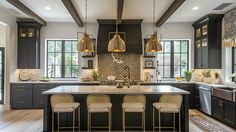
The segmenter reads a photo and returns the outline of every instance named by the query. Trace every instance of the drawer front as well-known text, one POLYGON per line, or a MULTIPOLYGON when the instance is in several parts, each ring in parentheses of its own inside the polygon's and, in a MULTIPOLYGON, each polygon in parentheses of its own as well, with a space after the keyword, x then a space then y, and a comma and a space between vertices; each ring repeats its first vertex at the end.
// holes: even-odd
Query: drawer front
POLYGON ((16 100, 16 97, 13 101, 13 106, 11 107, 19 109, 32 108, 32 100, 30 98, 24 97, 26 98, 17 98, 16 100))
POLYGON ((25 97, 32 98, 32 88, 24 87, 15 87, 11 90, 13 90, 13 98, 21 98, 25 97))
POLYGON ((34 90, 33 103, 33 107, 36 108, 43 108, 44 104, 45 105, 47 98, 46 98, 47 96, 42 94, 42 92, 43 92, 50 89, 52 86, 52 84, 35 84, 34 86, 34 90))
POLYGON ((44 108, 44 107, 46 103, 46 99, 39 99, 36 101, 34 101, 33 107, 36 108, 44 108))

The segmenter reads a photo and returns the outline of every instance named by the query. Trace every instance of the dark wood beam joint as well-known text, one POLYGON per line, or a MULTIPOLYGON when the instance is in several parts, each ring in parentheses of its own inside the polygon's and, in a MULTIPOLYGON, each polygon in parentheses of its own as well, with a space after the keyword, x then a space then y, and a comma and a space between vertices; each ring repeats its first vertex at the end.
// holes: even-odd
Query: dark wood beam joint
POLYGON ((73 18, 79 27, 83 27, 83 22, 75 8, 72 2, 72 0, 62 0, 63 3, 73 18))
POLYGON ((20 10, 26 14, 31 17, 36 21, 41 24, 41 25, 46 26, 46 21, 45 21, 39 16, 30 9, 28 7, 18 0, 7 0, 7 1, 20 10))
POLYGON ((159 27, 163 25, 174 12, 186 1, 184 0, 175 0, 166 11, 160 18, 156 23, 156 26, 159 27))
POLYGON ((122 20, 122 16, 123 10, 124 0, 118 0, 117 3, 118 1, 117 14, 117 18, 118 24, 121 24, 122 20))

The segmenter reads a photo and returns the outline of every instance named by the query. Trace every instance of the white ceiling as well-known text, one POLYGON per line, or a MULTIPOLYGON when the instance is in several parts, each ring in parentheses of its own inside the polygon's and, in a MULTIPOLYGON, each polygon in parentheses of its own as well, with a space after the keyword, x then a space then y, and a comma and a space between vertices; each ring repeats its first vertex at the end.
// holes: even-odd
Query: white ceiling
MULTIPOLYGON (((236 0, 186 0, 181 6, 166 22, 192 22, 207 14, 212 13, 224 13, 229 10, 236 6, 236 0), (235 3, 225 9, 221 11, 213 11, 214 8, 223 3, 228 3, 226 2, 230 2, 235 3), (198 6, 199 10, 195 11, 191 10, 193 6, 198 6)), ((46 21, 49 22, 73 22, 73 18, 72 18, 67 10, 61 0, 19 0, 27 6, 46 21), (48 11, 43 9, 47 6, 50 6, 52 10, 48 11)), ((144 22, 150 23, 154 20, 152 18, 153 14, 153 0, 125 0, 124 2, 123 19, 144 19, 144 22)), ((117 0, 88 0, 88 23, 96 23, 96 19, 116 19, 117 4, 117 0)), ((156 20, 158 20, 172 3, 175 0, 156 0, 156 20)), ((10 12, 18 17, 29 17, 23 13, 10 4, 5 0, 0 0, 0 7, 10 12)), ((72 0, 77 10, 83 21, 84 20, 85 14, 85 0, 72 0)))

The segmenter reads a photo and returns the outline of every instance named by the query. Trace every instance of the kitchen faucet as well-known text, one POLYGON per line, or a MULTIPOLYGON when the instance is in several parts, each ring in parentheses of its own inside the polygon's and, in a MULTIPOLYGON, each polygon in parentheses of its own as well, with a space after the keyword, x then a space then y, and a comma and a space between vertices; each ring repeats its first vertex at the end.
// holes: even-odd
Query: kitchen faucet
POLYGON ((123 70, 126 70, 126 75, 124 76, 125 80, 124 78, 124 83, 126 83, 129 89, 130 85, 131 81, 130 83, 131 79, 130 81, 131 78, 130 73, 130 68, 131 67, 127 66, 123 68, 125 69, 123 70))

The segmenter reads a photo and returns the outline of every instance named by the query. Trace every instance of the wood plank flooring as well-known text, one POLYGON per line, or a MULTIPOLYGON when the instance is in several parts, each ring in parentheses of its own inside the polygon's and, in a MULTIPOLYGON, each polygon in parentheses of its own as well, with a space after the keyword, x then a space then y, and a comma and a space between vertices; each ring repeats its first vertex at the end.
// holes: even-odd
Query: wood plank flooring
MULTIPOLYGON (((17 110, 5 111, 3 105, 0 105, 0 132, 42 132, 43 128, 43 118, 42 120, 43 114, 43 110, 17 110)), ((236 130, 223 124, 215 120, 200 112, 196 110, 190 110, 190 114, 198 114, 202 115, 208 119, 218 124, 226 129, 230 132, 234 132, 236 130)), ((190 132, 203 132, 203 131, 192 123, 190 121, 190 132)))

